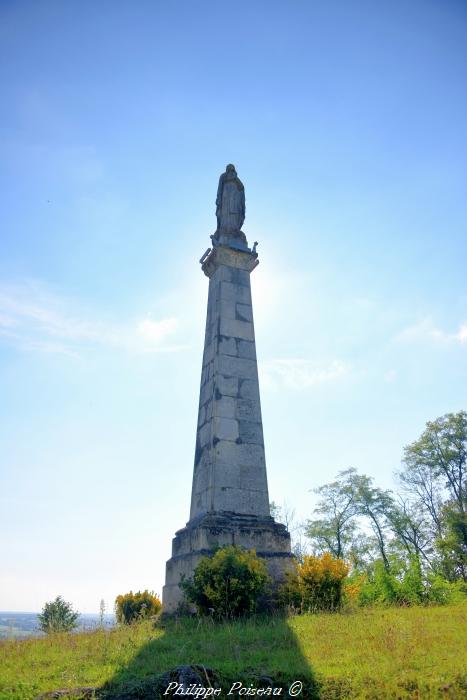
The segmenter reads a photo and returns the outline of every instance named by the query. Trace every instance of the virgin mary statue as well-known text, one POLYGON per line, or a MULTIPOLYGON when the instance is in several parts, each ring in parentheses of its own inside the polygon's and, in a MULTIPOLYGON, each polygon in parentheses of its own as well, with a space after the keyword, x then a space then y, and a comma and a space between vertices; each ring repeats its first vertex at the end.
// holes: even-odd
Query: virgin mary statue
POLYGON ((226 171, 220 176, 217 194, 216 203, 217 228, 216 237, 221 233, 241 234, 241 228, 244 222, 245 216, 245 196, 244 187, 237 175, 234 165, 230 164, 226 166, 226 171))

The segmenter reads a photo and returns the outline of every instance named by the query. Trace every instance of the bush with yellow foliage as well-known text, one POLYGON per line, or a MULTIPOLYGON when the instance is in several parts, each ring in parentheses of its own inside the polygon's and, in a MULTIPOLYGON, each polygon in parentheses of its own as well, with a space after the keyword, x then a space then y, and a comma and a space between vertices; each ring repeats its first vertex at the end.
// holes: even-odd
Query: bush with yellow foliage
POLYGON ((160 612, 162 605, 160 600, 154 592, 146 590, 135 593, 131 591, 126 594, 117 596, 115 603, 115 610, 117 621, 121 624, 129 624, 156 615, 160 612))
POLYGON ((306 612, 329 611, 338 611, 342 606, 344 591, 344 581, 349 572, 349 567, 343 560, 333 557, 329 552, 325 552, 322 556, 316 556, 306 555, 301 563, 297 565, 294 572, 289 574, 286 581, 281 587, 279 593, 281 602, 290 607, 306 612))

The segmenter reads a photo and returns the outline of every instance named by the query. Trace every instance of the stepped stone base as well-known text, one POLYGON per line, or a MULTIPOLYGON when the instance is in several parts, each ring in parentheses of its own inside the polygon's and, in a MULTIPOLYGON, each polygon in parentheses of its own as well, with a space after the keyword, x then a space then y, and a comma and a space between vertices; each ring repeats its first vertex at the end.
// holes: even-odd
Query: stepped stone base
POLYGON ((291 570, 293 559, 291 553, 290 536, 285 526, 276 522, 269 516, 242 515, 223 511, 225 512, 211 512, 187 523, 186 527, 177 532, 172 544, 172 558, 166 562, 166 583, 163 589, 163 611, 172 614, 183 600, 183 594, 179 586, 181 576, 191 577, 195 568, 202 557, 213 554, 216 548, 229 545, 235 545, 255 550, 257 555, 265 559, 270 576, 276 584, 284 580, 286 571, 291 570))

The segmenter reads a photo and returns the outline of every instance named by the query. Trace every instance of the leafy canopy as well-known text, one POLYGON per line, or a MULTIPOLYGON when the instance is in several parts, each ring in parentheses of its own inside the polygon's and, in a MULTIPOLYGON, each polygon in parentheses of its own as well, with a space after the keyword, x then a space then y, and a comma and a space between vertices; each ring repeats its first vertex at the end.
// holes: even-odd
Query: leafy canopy
POLYGON ((65 601, 61 596, 57 596, 55 600, 45 603, 42 612, 38 615, 39 627, 43 632, 50 633, 69 631, 77 627, 78 623, 79 613, 73 610, 71 603, 65 601))

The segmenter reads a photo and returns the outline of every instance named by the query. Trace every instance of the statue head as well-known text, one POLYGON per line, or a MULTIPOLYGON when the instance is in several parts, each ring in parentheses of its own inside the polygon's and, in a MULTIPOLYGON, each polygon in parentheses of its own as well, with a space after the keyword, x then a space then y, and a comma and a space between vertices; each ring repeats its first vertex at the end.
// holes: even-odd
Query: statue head
POLYGON ((233 174, 237 175, 236 174, 236 170, 234 165, 232 164, 228 164, 226 167, 226 173, 233 174))

